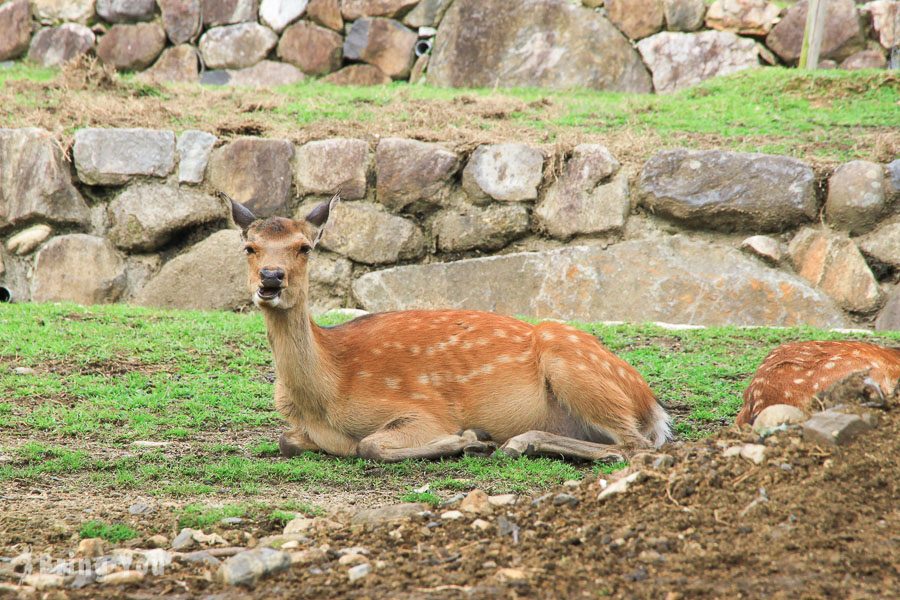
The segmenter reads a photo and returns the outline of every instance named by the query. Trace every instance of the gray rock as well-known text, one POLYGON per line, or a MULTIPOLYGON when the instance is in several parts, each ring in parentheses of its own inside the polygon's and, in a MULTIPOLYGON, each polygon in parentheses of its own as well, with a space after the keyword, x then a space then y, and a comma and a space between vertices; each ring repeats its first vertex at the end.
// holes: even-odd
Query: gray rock
POLYGON ((199 78, 199 59, 195 48, 187 44, 182 44, 178 46, 167 48, 163 52, 153 66, 138 75, 138 79, 156 84, 176 82, 183 83, 196 83, 199 78))
POLYGON ((637 48, 652 75, 654 89, 658 92, 671 92, 691 86, 709 78, 728 74, 759 66, 757 45, 752 39, 742 38, 730 32, 704 31, 698 33, 662 32, 642 40, 637 44, 637 48))
POLYGON ((851 55, 840 63, 840 68, 846 70, 879 69, 887 68, 887 60, 882 49, 873 50, 862 50, 851 55))
POLYGON ((662 0, 605 0, 606 12, 610 21, 623 33, 632 40, 636 40, 644 38, 662 30, 664 25, 664 12, 662 0))
POLYGON ((866 421, 854 414, 848 414, 831 410, 827 410, 815 414, 802 425, 804 437, 816 443, 822 443, 827 445, 840 446, 845 445, 872 428, 866 421))
POLYGON ((322 240, 322 245, 327 249, 348 257, 357 262, 368 264, 385 264, 420 257, 424 252, 424 236, 419 227, 409 220, 387 213, 378 205, 365 202, 339 203, 332 212, 328 228, 322 240))
POLYGON ((341 35, 327 28, 319 26, 307 21, 301 21, 286 29, 278 45, 277 52, 279 58, 294 65, 307 74, 314 75, 322 75, 330 73, 339 69, 342 63, 344 41, 341 35))
POLYGON ((308 0, 261 0, 259 7, 259 17, 261 22, 269 27, 277 33, 281 33, 289 24, 298 19, 303 15, 307 8, 308 0))
POLYGON ((888 164, 886 168, 887 174, 886 178, 887 192, 890 196, 896 200, 900 200, 900 159, 897 159, 888 164))
POLYGON ((157 0, 161 10, 163 26, 171 43, 177 45, 191 41, 199 35, 201 28, 201 0, 157 0))
POLYGON ((352 200, 364 198, 366 193, 366 182, 369 162, 368 145, 364 140, 341 138, 323 140, 310 142, 297 149, 296 164, 296 175, 297 187, 299 195, 326 195, 340 192, 342 199, 352 200))
POLYGON ((350 568, 348 571, 348 578, 350 582, 353 582, 364 577, 365 577, 371 573, 372 569, 371 565, 367 563, 363 563, 350 568))
POLYGON ((900 43, 900 5, 891 0, 875 0, 877 1, 867 3, 861 8, 861 12, 870 15, 872 24, 872 28, 877 35, 879 41, 882 47, 886 49, 892 48, 900 43))
POLYGON ((323 78, 323 81, 329 83, 336 85, 369 86, 389 84, 392 81, 390 77, 382 72, 379 68, 372 65, 364 64, 354 64, 343 68, 323 78))
POLYGON ((195 564, 207 567, 219 567, 222 561, 211 554, 206 550, 201 550, 192 552, 184 553, 178 556, 179 561, 189 564, 195 564))
POLYGON ((406 503, 376 508, 363 510, 356 513, 351 519, 351 525, 356 526, 362 526, 369 525, 374 526, 415 517, 424 512, 429 510, 430 506, 424 503, 406 503))
POLYGON ((292 184, 291 162, 294 152, 293 146, 289 141, 258 138, 241 138, 213 150, 208 167, 208 183, 214 188, 225 193, 233 199, 244 204, 258 216, 263 217, 285 213, 292 196, 291 192, 292 184))
POLYGON ((882 303, 883 294, 868 266, 853 241, 844 235, 824 230, 804 228, 790 242, 789 251, 796 273, 829 295, 847 310, 864 313, 873 311, 882 303))
POLYGON ((66 23, 58 27, 46 28, 42 29, 32 38, 28 53, 28 59, 45 67, 59 66, 77 57, 87 53, 94 47, 95 35, 88 27, 75 23, 66 23))
POLYGON ((537 189, 541 181, 544 157, 540 151, 523 144, 508 143, 479 146, 472 154, 463 172, 462 184, 465 191, 476 201, 492 199, 505 201, 519 201, 537 199, 537 189))
POLYGON ((423 27, 437 27, 440 23, 446 11, 452 3, 452 0, 421 0, 403 19, 403 23, 409 27, 416 29, 423 27))
POLYGON ((240 23, 240 24, 217 27, 207 30, 200 39, 199 48, 206 67, 212 69, 239 69, 252 66, 265 58, 278 42, 278 36, 270 29, 256 23, 240 23))
POLYGON ((231 310, 247 306, 250 302, 250 293, 247 287, 247 266, 242 251, 243 244, 239 230, 223 230, 213 234, 184 253, 165 263, 159 273, 149 281, 145 287, 137 293, 134 302, 139 305, 169 308, 213 310, 231 310))
POLYGON ((200 80, 201 85, 218 86, 229 85, 231 78, 229 70, 218 69, 216 70, 206 70, 201 73, 200 80))
POLYGON ((408 78, 415 56, 413 51, 418 35, 397 21, 383 18, 361 18, 354 22, 344 41, 343 50, 344 57, 351 60, 360 60, 377 67, 383 72, 394 79, 408 78))
POLYGON ((667 238, 625 242, 606 248, 576 246, 552 251, 523 253, 434 264, 398 267, 365 274, 354 281, 353 293, 365 310, 376 311, 417 308, 460 308, 493 311, 504 314, 586 321, 623 320, 634 322, 661 321, 713 325, 783 325, 806 324, 817 327, 838 327, 847 325, 842 314, 829 298, 793 275, 765 267, 732 248, 675 236, 667 238))
POLYGON ((368 17, 396 17, 401 16, 417 4, 419 0, 341 0, 341 10, 343 18, 347 21, 354 21, 361 18, 368 17))
POLYGON ((218 138, 211 134, 202 131, 192 130, 186 130, 178 137, 176 147, 179 159, 179 166, 178 178, 180 183, 202 183, 212 149, 218 138))
POLYGON ((13 236, 7 241, 6 246, 7 250, 19 256, 22 256, 30 253, 48 238, 52 232, 52 228, 45 224, 38 224, 21 231, 13 236))
POLYGON ((872 232, 856 240, 861 251, 866 255, 872 257, 881 263, 895 267, 900 267, 900 217, 896 217, 885 222, 872 232))
POLYGON ((428 143, 402 138, 384 138, 379 141, 375 155, 376 195, 379 202, 393 211, 400 211, 415 203, 422 201, 426 204, 440 204, 438 193, 447 186, 459 167, 459 157, 453 152, 438 144, 428 143))
POLYGON ((138 176, 165 177, 173 171, 175 159, 175 136, 173 132, 147 129, 104 129, 87 128, 76 131, 73 150, 74 162, 79 180, 89 185, 121 185, 138 176))
POLYGON ((104 35, 99 40, 96 51, 98 56, 103 62, 112 66, 118 70, 142 70, 152 65, 165 47, 166 39, 165 29, 157 23, 140 23, 133 25, 115 25, 104 35))
POLYGON ((703 26, 706 9, 706 3, 702 0, 663 0, 663 6, 666 23, 666 28, 670 31, 692 32, 698 30, 703 26))
POLYGON ((327 253, 317 252, 310 262, 310 299, 310 310, 313 315, 323 314, 331 310, 340 309, 348 304, 347 297, 349 292, 353 267, 350 261, 327 253))
POLYGON ((41 22, 74 22, 86 25, 95 14, 95 0, 30 0, 34 17, 41 22))
POLYGON ((785 248, 779 241, 771 237, 763 235, 757 235, 746 238, 741 244, 741 249, 756 256, 773 265, 778 265, 784 260, 785 254, 785 248))
POLYGON ((32 31, 31 12, 28 0, 13 0, 0 5, 0 61, 16 58, 22 54, 28 49, 32 31))
POLYGON ((87 305, 114 302, 119 299, 126 285, 125 262, 109 241, 103 238, 82 234, 71 234, 56 237, 47 242, 37 254, 32 285, 32 300, 36 302, 52 302, 69 301, 87 305))
POLYGON ((172 550, 179 552, 189 550, 197 545, 197 543, 193 536, 195 530, 188 528, 183 528, 173 540, 171 546, 172 550))
POLYGON ((860 160, 856 160, 844 164, 837 168, 829 179, 825 213, 826 220, 833 226, 856 235, 871 230, 887 210, 888 206, 885 190, 884 171, 881 164, 860 160))
POLYGON ((96 5, 96 11, 99 16, 106 21, 112 23, 119 23, 152 20, 156 9, 156 0, 97 0, 96 5))
POLYGON ((438 214, 432 225, 432 229, 437 247, 441 252, 456 252, 474 249, 495 250, 503 247, 516 238, 526 233, 529 229, 529 218, 527 208, 519 203, 506 205, 491 205, 484 207, 471 206, 461 209, 449 209, 438 214))
POLYGON ((555 506, 566 506, 573 507, 577 506, 581 502, 578 498, 570 494, 562 493, 554 495, 551 503, 555 506))
POLYGON ((611 496, 626 493, 632 486, 645 480, 647 476, 641 471, 636 471, 612 483, 602 490, 598 496, 598 500, 604 500, 611 496))
POLYGON ((205 223, 227 218, 228 211, 219 199, 198 191, 153 183, 130 185, 111 202, 109 208, 111 228, 108 234, 109 239, 120 248, 130 251, 153 251, 166 244, 180 231, 205 223))
POLYGON ((428 71, 429 84, 443 87, 541 87, 563 89, 575 87, 616 91, 647 92, 651 90, 650 78, 640 58, 625 37, 602 15, 564 0, 525 0, 513 3, 503 0, 455 0, 447 11, 439 27, 428 71))
MULTIPOLYGON (((855 52, 864 48, 865 42, 854 0, 833 0, 828 2, 820 55, 821 59, 830 59, 840 62, 855 52)), ((783 18, 773 28, 766 38, 766 46, 776 53, 785 63, 794 64, 799 59, 801 50, 803 33, 807 19, 808 5, 807 0, 802 0, 789 8, 783 18)))
POLYGON ((900 284, 896 284, 888 294, 888 298, 884 307, 875 322, 875 329, 879 331, 900 331, 900 284))
POLYGON ((539 227, 554 237, 566 239, 579 234, 593 234, 617 232, 623 228, 631 207, 629 197, 627 173, 619 172, 619 164, 604 146, 592 144, 583 144, 577 146, 563 173, 550 187, 535 208, 535 216, 539 227))
POLYGON ((287 553, 267 548, 259 548, 242 552, 225 560, 221 565, 216 574, 217 581, 226 585, 238 585, 253 586, 261 577, 287 569, 291 563, 290 557, 287 553))
POLYGON ((63 587, 65 583, 66 579, 63 575, 44 573, 33 573, 24 576, 20 582, 25 586, 29 586, 33 589, 39 591, 63 587))
POLYGON ((38 220, 59 223, 86 225, 90 219, 90 212, 85 202, 72 184, 68 166, 58 145, 48 132, 35 128, 20 129, 0 129, 0 230, 38 220))
POLYGON ((129 506, 128 510, 129 514, 134 515, 140 515, 149 514, 153 512, 153 508, 149 505, 141 502, 137 502, 129 506))
POLYGON ((716 0, 709 8, 706 15, 706 25, 713 29, 729 31, 744 35, 762 36, 768 34, 779 18, 781 10, 778 6, 767 0, 716 0))
POLYGON ((259 0, 201 0, 203 23, 206 26, 228 25, 238 23, 253 22, 257 20, 259 0))
POLYGON ((717 151, 696 151, 677 149, 659 152, 644 165, 638 183, 638 194, 641 205, 651 212, 681 223, 687 226, 727 231, 779 231, 816 217, 815 178, 812 168, 800 161, 789 157, 717 151))
POLYGON ((273 87, 292 84, 305 80, 305 75, 301 70, 290 64, 269 60, 264 60, 253 66, 243 69, 228 71, 229 77, 228 85, 259 88, 266 87, 273 87))

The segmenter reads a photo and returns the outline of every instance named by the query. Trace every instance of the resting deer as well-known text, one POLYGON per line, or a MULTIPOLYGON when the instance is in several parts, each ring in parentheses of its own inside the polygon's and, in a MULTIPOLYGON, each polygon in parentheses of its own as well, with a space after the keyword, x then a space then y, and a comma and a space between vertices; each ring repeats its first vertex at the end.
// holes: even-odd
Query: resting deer
POLYGON ((862 342, 828 341, 786 343, 776 348, 766 357, 743 394, 744 404, 736 419, 738 425, 753 423, 758 414, 767 407, 776 404, 788 404, 809 411, 814 396, 824 392, 834 384, 857 372, 867 372, 863 383, 873 388, 873 392, 884 398, 892 393, 900 376, 900 348, 889 348, 862 342))
POLYGON ((242 228, 249 267, 249 292, 264 316, 276 367, 275 406, 292 427, 280 437, 281 454, 290 456, 310 449, 337 455, 396 461, 411 458, 433 458, 493 450, 492 442, 501 443, 508 455, 542 454, 594 460, 621 460, 616 444, 631 448, 663 445, 670 435, 669 418, 639 373, 588 334, 560 323, 531 324, 491 313, 459 310, 391 312, 364 316, 334 328, 318 327, 310 317, 308 306, 308 271, 311 252, 317 247, 338 196, 318 206, 301 220, 274 217, 258 221, 246 207, 232 201, 233 220, 242 228))

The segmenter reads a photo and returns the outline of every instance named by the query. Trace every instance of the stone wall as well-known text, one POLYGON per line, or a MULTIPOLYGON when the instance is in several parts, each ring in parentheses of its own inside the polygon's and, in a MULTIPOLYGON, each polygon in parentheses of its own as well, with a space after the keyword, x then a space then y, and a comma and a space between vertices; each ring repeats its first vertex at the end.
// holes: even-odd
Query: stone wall
POLYGON ((415 307, 467 307, 543 317, 708 324, 900 327, 900 159, 887 165, 855 160, 819 175, 803 161, 780 156, 680 149, 660 151, 643 165, 621 165, 604 146, 583 143, 552 162, 544 149, 518 144, 481 145, 470 151, 408 139, 324 139, 297 145, 284 140, 249 138, 222 141, 203 131, 174 132, 139 129, 82 129, 75 133, 70 162, 55 138, 41 129, 0 129, 0 281, 18 301, 128 302, 158 307, 239 309, 249 303, 240 233, 230 226, 228 206, 214 193, 222 190, 260 215, 301 216, 340 188, 344 199, 336 208, 311 270, 313 308, 357 307, 377 311, 415 307))
MULTIPOLYGON (((484 87, 535 86, 559 89, 577 87, 638 92, 678 90, 714 76, 766 64, 795 65, 808 5, 803 1, 783 10, 767 0, 716 0, 709 6, 701 0, 448 0, 0 0, 0 61, 23 57, 45 66, 57 66, 85 54, 96 55, 100 61, 122 71, 141 71, 141 77, 153 83, 199 81, 206 84, 263 86, 294 83, 310 76, 341 84, 376 85, 396 80, 427 81, 438 86, 484 87)), ((822 52, 823 68, 885 68, 890 49, 900 41, 900 1, 878 0, 857 7, 853 0, 830 0, 822 52)))

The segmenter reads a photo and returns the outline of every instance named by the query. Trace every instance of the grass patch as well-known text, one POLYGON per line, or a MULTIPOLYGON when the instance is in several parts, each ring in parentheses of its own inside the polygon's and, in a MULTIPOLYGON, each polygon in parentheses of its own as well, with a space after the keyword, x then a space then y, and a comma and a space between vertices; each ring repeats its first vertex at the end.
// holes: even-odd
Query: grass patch
POLYGON ((429 504, 432 506, 436 506, 442 502, 442 498, 439 496, 431 492, 409 492, 401 495, 399 498, 399 502, 410 503, 424 503, 429 504))
POLYGON ((133 539, 139 536, 138 532, 129 526, 120 523, 112 524, 103 523, 102 521, 93 520, 83 524, 79 530, 79 535, 82 539, 93 538, 101 538, 112 543, 119 543, 133 539))
POLYGON ((181 130, 199 127, 225 136, 254 135, 304 140, 329 136, 396 136, 425 137, 459 143, 475 140, 521 141, 552 146, 599 140, 610 146, 621 161, 643 160, 662 147, 682 146, 771 152, 831 162, 856 158, 889 161, 897 154, 900 138, 896 128, 896 109, 900 96, 900 76, 890 71, 801 71, 796 69, 760 68, 713 79, 674 94, 646 95, 579 90, 557 91, 538 89, 449 89, 402 83, 362 88, 335 86, 313 79, 272 90, 206 88, 194 85, 151 86, 128 76, 116 76, 114 84, 98 87, 71 84, 72 74, 60 75, 51 70, 19 64, 0 72, 0 120, 10 127, 40 126, 71 135, 77 128, 97 125, 84 106, 102 108, 104 127, 140 126, 181 130))

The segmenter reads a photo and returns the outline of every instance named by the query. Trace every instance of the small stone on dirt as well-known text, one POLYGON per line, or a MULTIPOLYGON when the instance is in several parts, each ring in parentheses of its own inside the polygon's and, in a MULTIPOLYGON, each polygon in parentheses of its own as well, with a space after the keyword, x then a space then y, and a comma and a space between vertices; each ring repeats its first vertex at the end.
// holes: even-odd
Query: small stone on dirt
POLYGON ((460 519, 464 517, 463 513, 457 510, 452 510, 444 512, 440 515, 441 519, 448 520, 455 520, 460 519))
POLYGON ((489 514, 493 512, 493 508, 489 501, 488 495, 482 490, 477 489, 470 492, 461 502, 459 508, 460 511, 478 514, 489 514))
POLYGON ((305 532, 311 529, 314 524, 314 520, 307 518, 301 517, 293 519, 286 524, 283 533, 287 535, 305 532))
POLYGON ((28 575, 21 580, 23 584, 34 588, 39 591, 49 589, 61 587, 64 585, 65 579, 62 575, 39 573, 28 575))
POLYGON ((513 583, 523 583, 528 581, 528 576, 523 570, 514 568, 499 568, 496 574, 497 579, 504 582, 513 583))
POLYGON ((135 570, 128 570, 111 573, 97 579, 98 583, 109 585, 124 585, 142 582, 145 576, 144 572, 135 570))
POLYGON ((184 528, 175 538, 172 542, 171 548, 176 551, 181 551, 188 550, 198 545, 193 536, 194 532, 194 529, 184 528))
POLYGON ((353 567, 348 570, 348 577, 350 582, 353 582, 364 577, 365 577, 371 573, 372 569, 371 564, 365 563, 367 564, 361 564, 353 567))
POLYGON ((855 414, 847 414, 831 410, 817 413, 802 425, 804 437, 813 441, 830 445, 845 445, 854 439, 861 433, 871 429, 871 425, 855 414))
POLYGON ((354 553, 350 553, 342 556, 338 559, 338 563, 343 566, 353 566, 362 564, 368 562, 367 558, 361 554, 354 553))
POLYGON ((291 565, 306 565, 321 562, 327 560, 327 555, 325 551, 319 548, 314 548, 312 549, 290 553, 291 565))
POLYGON ((632 484, 638 483, 644 480, 647 476, 641 471, 637 471, 629 475, 628 475, 609 485, 598 494, 598 500, 603 500, 612 495, 619 494, 626 492, 632 484))
POLYGON ((152 507, 144 503, 137 502, 129 506, 128 510, 129 514, 134 515, 142 515, 150 513, 153 511, 152 507))
POLYGON ((177 559, 181 562, 192 564, 198 564, 209 567, 217 567, 222 563, 219 559, 213 556, 206 550, 191 552, 177 555, 177 559))
POLYGON ((491 525, 488 521, 481 519, 476 519, 471 523, 472 528, 481 531, 485 531, 490 529, 491 525))
POLYGON ((145 545, 149 548, 164 548, 168 543, 168 539, 165 535, 157 534, 150 537, 146 539, 145 545))
POLYGON ((27 367, 16 367, 13 372, 17 375, 31 375, 35 374, 35 370, 31 368, 27 367))
POLYGON ((161 448, 166 447, 171 445, 171 442, 161 441, 142 441, 138 441, 132 442, 132 446, 139 448, 161 448))
POLYGON ((570 494, 562 493, 554 495, 552 503, 556 506, 563 506, 563 505, 572 507, 576 506, 581 502, 578 498, 570 494))
POLYGON ((93 558, 101 556, 104 554, 105 546, 105 541, 101 538, 89 538, 80 540, 76 554, 84 558, 93 558))
POLYGON ((261 548, 242 552, 227 559, 219 568, 216 577, 219 582, 229 585, 243 585, 252 586, 260 578, 271 573, 283 570, 289 567, 291 563, 290 556, 286 553, 266 548, 261 548))
POLYGON ((772 432, 781 426, 799 424, 805 421, 808 417, 804 411, 792 405, 780 404, 770 406, 761 411, 754 421, 753 426, 753 431, 761 435, 766 435, 772 432))
POLYGON ((429 509, 429 505, 422 503, 404 503, 379 508, 363 510, 354 515, 351 520, 351 525, 378 525, 389 522, 414 517, 429 509))

